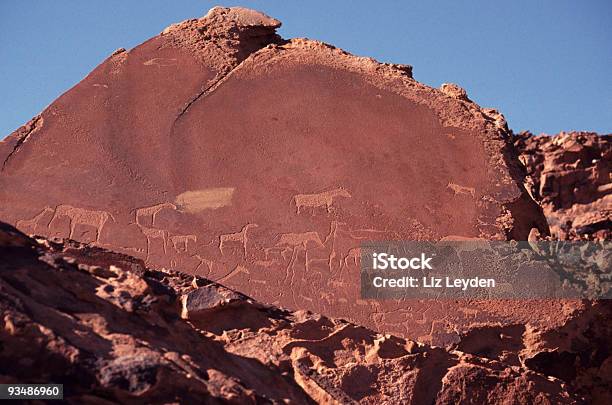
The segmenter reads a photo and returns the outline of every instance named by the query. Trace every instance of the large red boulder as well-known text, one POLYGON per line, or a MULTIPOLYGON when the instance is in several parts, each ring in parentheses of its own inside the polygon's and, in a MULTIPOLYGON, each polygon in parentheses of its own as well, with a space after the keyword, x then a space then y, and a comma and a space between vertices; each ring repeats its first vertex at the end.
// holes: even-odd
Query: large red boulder
POLYGON ((562 325, 581 304, 566 302, 490 302, 420 301, 408 302, 360 300, 359 291, 359 245, 366 240, 438 240, 444 238, 526 239, 533 227, 547 234, 547 226, 540 208, 524 190, 522 174, 503 117, 494 110, 480 108, 455 84, 433 89, 412 79, 410 66, 393 65, 355 56, 321 42, 304 39, 282 40, 275 32, 281 23, 260 13, 240 8, 214 8, 205 17, 179 23, 130 51, 119 50, 25 126, 0 143, 0 217, 27 233, 69 238, 141 257, 150 267, 175 269, 209 278, 270 303, 296 309, 306 309, 351 320, 380 330, 439 344, 454 343, 471 325, 489 323, 529 323, 544 329, 562 325))

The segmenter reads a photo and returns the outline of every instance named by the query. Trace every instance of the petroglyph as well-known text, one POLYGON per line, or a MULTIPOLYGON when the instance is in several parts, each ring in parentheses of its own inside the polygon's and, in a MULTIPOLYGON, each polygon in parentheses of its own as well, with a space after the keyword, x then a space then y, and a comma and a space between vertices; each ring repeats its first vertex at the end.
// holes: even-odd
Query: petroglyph
POLYGON ((62 204, 57 206, 53 216, 49 224, 50 227, 56 219, 63 217, 68 217, 70 222, 70 227, 69 238, 72 239, 74 235, 75 230, 78 225, 89 226, 96 228, 96 237, 95 242, 99 242, 102 230, 109 218, 116 222, 115 218, 108 211, 99 211, 80 208, 62 204))
POLYGON ((292 202, 296 205, 297 213, 298 214, 305 208, 314 208, 325 207, 327 212, 330 212, 330 209, 333 204, 335 198, 343 197, 344 198, 351 198, 350 192, 342 188, 338 188, 336 189, 314 194, 298 194, 293 197, 292 202))
POLYGON ((154 58, 144 62, 143 65, 150 66, 154 65, 159 67, 176 66, 177 64, 177 59, 175 58, 154 58))
POLYGON ((266 260, 258 260, 253 263, 255 266, 259 266, 262 267, 269 268, 273 266, 277 263, 275 260, 268 260, 268 252, 269 252, 266 248, 265 252, 266 256, 266 260))
MULTIPOLYGON (((308 251, 327 248, 318 233, 314 231, 300 233, 288 233, 279 235, 279 239, 275 246, 276 249, 282 248, 281 255, 284 261, 288 260, 288 254, 290 254, 290 258, 285 270, 284 282, 287 283, 289 280, 293 284, 295 277, 295 266, 298 261, 299 252, 304 252, 304 269, 307 273, 311 273, 311 264, 319 262, 327 264, 328 260, 317 258, 312 259, 308 251)), ((269 248, 266 251, 266 257, 270 251, 275 248, 269 248)), ((294 294, 293 290, 291 293, 294 294)))
POLYGON ((352 266, 359 266, 359 265, 361 258, 361 249, 360 247, 350 248, 347 254, 343 259, 344 265, 349 268, 349 260, 353 261, 352 262, 352 266))
POLYGON ((207 267, 207 272, 205 276, 209 276, 211 274, 214 263, 213 261, 208 259, 204 258, 197 254, 196 254, 192 256, 200 261, 200 263, 193 269, 193 273, 196 274, 201 274, 197 272, 200 270, 200 269, 202 265, 206 265, 207 267))
MULTIPOLYGON (((32 218, 28 220, 18 220, 15 225, 18 228, 24 232, 31 230, 32 233, 35 233, 40 221, 49 213, 53 213, 56 211, 50 207, 46 206, 41 212, 32 218)), ((46 228, 49 228, 50 221, 46 224, 46 228)))
POLYGON ((138 208, 134 210, 135 212, 135 222, 137 225, 154 227, 156 218, 159 213, 164 209, 177 210, 177 206, 171 203, 166 202, 147 207, 138 208), (150 225, 144 224, 140 222, 142 218, 148 216, 151 220, 150 225))
POLYGON ((318 269, 320 270, 315 270, 318 274, 322 271, 329 272, 328 262, 328 258, 311 258, 312 254, 307 250, 305 250, 305 269, 307 273, 313 272, 312 268, 318 269))
POLYGON ((456 195, 460 194, 467 195, 471 195, 474 199, 475 197, 475 188, 462 186, 452 183, 448 183, 447 188, 451 189, 454 193, 456 195))
POLYGON ((147 226, 138 225, 140 230, 147 239, 146 250, 146 261, 148 261, 150 256, 150 251, 151 239, 156 238, 161 238, 163 242, 163 248, 164 254, 167 254, 167 247, 166 249, 168 233, 166 230, 146 227, 147 226))
POLYGON ((285 246, 292 247, 301 246, 307 248, 309 243, 311 242, 315 244, 315 246, 323 248, 325 247, 318 233, 313 231, 309 232, 301 233, 293 233, 281 234, 278 242, 275 246, 285 246))
POLYGON ((222 277, 215 280, 216 282, 221 283, 225 282, 227 280, 237 274, 243 273, 249 275, 250 275, 250 273, 247 268, 244 267, 239 265, 229 272, 229 273, 222 277))
POLYGON ((163 243, 163 250, 164 254, 167 254, 167 248, 168 232, 167 230, 155 228, 155 223, 157 216, 162 210, 167 209, 175 210, 177 209, 176 205, 166 202, 147 207, 138 208, 134 210, 135 216, 135 223, 146 238, 146 261, 148 261, 150 256, 150 251, 151 239, 161 238, 163 243), (147 224, 143 224, 144 217, 148 219, 147 224))
POLYGON ((318 233, 310 230, 309 232, 280 234, 277 242, 274 247, 270 247, 263 249, 266 255, 266 259, 269 260, 270 254, 279 254, 283 261, 289 260, 294 261, 297 252, 301 250, 307 252, 309 248, 325 248, 325 244, 321 239, 318 233))
POLYGON ((216 209, 231 205, 232 198, 235 188, 226 187, 224 188, 214 188, 199 190, 185 192, 177 196, 175 201, 181 211, 189 213, 195 213, 210 209, 216 209))
POLYGON ((328 234, 325 238, 324 245, 327 245, 328 241, 332 240, 332 245, 335 240, 336 239, 338 234, 339 226, 343 225, 347 225, 345 223, 341 223, 337 221, 333 220, 330 224, 330 230, 328 234))
POLYGON ((369 240, 381 238, 381 234, 385 235, 388 231, 369 228, 365 229, 350 229, 347 231, 350 238, 357 240, 369 240))
POLYGON ((223 249, 224 245, 230 242, 239 243, 242 245, 245 259, 247 255, 247 248, 248 238, 247 233, 250 228, 258 227, 258 224, 246 224, 240 232, 228 234, 224 234, 220 235, 219 240, 219 251, 224 255, 223 249))
POLYGON ((176 252, 188 252, 188 245, 189 241, 196 243, 197 241, 197 235, 171 235, 170 240, 176 252))
POLYGON ((284 254, 288 251, 292 251, 292 249, 288 249, 285 245, 285 247, 270 247, 264 248, 265 258, 265 263, 269 263, 268 268, 272 264, 277 264, 277 258, 281 257, 281 260, 289 260, 284 254))

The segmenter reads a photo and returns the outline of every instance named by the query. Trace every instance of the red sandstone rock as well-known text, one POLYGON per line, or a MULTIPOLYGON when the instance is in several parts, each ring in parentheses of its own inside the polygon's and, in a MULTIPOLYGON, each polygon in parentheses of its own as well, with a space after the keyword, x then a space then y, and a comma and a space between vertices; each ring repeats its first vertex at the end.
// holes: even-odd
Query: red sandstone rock
POLYGON ((553 136, 534 136, 526 131, 515 138, 515 145, 520 152, 520 158, 527 169, 528 178, 527 187, 533 196, 543 207, 553 235, 561 239, 592 239, 609 240, 612 236, 612 135, 602 135, 586 132, 575 132, 563 133, 553 136))
MULTIPOLYGON (((274 33, 280 22, 251 10, 215 8, 205 17, 176 24, 131 51, 119 49, 76 86, 0 144, 0 216, 26 233, 68 238, 136 256, 158 271, 146 270, 141 261, 76 243, 38 245, 6 226, 0 230, 3 332, 3 364, 15 364, 25 358, 23 368, 0 371, 6 381, 59 381, 66 372, 77 401, 201 401, 202 396, 241 403, 288 399, 299 402, 348 403, 570 402, 583 397, 610 403, 610 307, 606 303, 567 301, 368 301, 359 299, 359 245, 362 240, 472 237, 527 239, 528 235, 549 233, 542 210, 523 189, 524 177, 504 117, 496 110, 479 108, 458 85, 446 84, 437 91, 412 80, 411 67, 358 58, 323 43, 303 39, 283 40, 274 33), (227 288, 163 268, 204 276, 254 297, 256 301, 227 288), (310 314, 303 309, 356 321, 370 328, 310 314), (444 345, 452 352, 423 346, 422 342, 444 345), (378 333, 392 332, 417 343, 378 333), (269 304, 288 307, 298 312, 277 309, 269 304)), ((524 139, 517 143, 536 186, 528 189, 542 203, 554 233, 573 214, 571 237, 589 227, 588 237, 609 238, 610 226, 600 220, 609 210, 609 141, 589 136, 577 143, 524 139), (581 157, 602 156, 590 164, 581 157), (578 191, 566 194, 569 183, 578 191)))
POLYGON ((141 260, 72 242, 50 242, 44 239, 30 240, 10 227, 0 223, 0 349, 0 383, 64 383, 65 398, 72 403, 260 403, 391 404, 522 403, 567 404, 579 403, 584 399, 606 399, 601 396, 583 396, 559 378, 552 376, 546 362, 536 358, 547 352, 533 352, 532 370, 521 364, 472 355, 458 350, 446 351, 376 332, 341 320, 327 318, 304 311, 293 312, 262 304, 207 280, 171 271, 147 270, 141 260), (196 296, 205 303, 207 317, 181 317, 181 298, 196 296))
POLYGON ((0 217, 27 233, 70 238, 138 256, 153 268, 170 268, 207 277, 265 302, 345 318, 375 329, 430 343, 450 345, 473 326, 485 323, 528 324, 543 331, 563 324, 584 305, 578 302, 507 303, 434 301, 415 302, 367 301, 359 298, 359 246, 363 240, 452 238, 457 236, 496 239, 526 239, 532 228, 548 233, 542 211, 524 191, 520 165, 512 148, 505 120, 496 110, 479 108, 456 84, 433 89, 412 80, 410 67, 379 63, 372 59, 356 57, 321 42, 303 39, 282 40, 274 33, 280 22, 251 10, 215 8, 205 17, 176 24, 136 48, 116 52, 36 118, 0 144, 0 217))

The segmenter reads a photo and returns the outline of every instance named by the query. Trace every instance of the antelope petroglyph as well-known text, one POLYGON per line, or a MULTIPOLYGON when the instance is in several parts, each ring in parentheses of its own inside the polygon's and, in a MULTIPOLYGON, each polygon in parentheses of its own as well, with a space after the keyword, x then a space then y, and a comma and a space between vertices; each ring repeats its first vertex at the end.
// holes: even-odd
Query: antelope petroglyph
POLYGON ((336 188, 336 189, 319 193, 311 194, 299 194, 294 196, 292 200, 296 206, 297 214, 299 214, 303 208, 314 208, 325 207, 328 213, 333 203, 335 198, 341 197, 346 198, 351 198, 350 193, 346 189, 340 188, 336 188))

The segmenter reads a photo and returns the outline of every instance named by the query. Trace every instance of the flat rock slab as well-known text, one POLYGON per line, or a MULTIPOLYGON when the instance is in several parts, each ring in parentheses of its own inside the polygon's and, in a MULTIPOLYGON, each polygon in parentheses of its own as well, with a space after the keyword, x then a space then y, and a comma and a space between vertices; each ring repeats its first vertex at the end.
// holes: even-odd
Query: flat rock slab
POLYGON ((27 233, 74 239, 140 257, 151 267, 176 269, 212 279, 267 303, 340 317, 381 330, 435 344, 456 343, 460 334, 482 323, 526 323, 545 329, 563 324, 580 305, 568 302, 531 303, 451 302, 378 302, 359 299, 359 247, 362 240, 437 240, 454 236, 525 240, 533 227, 546 232, 545 218, 525 192, 501 114, 478 106, 456 85, 446 85, 436 91, 413 80, 410 67, 379 63, 371 59, 356 57, 326 44, 305 39, 283 40, 274 33, 280 22, 252 11, 215 8, 205 17, 176 24, 131 51, 118 50, 79 83, 0 144, 0 217, 27 233))

